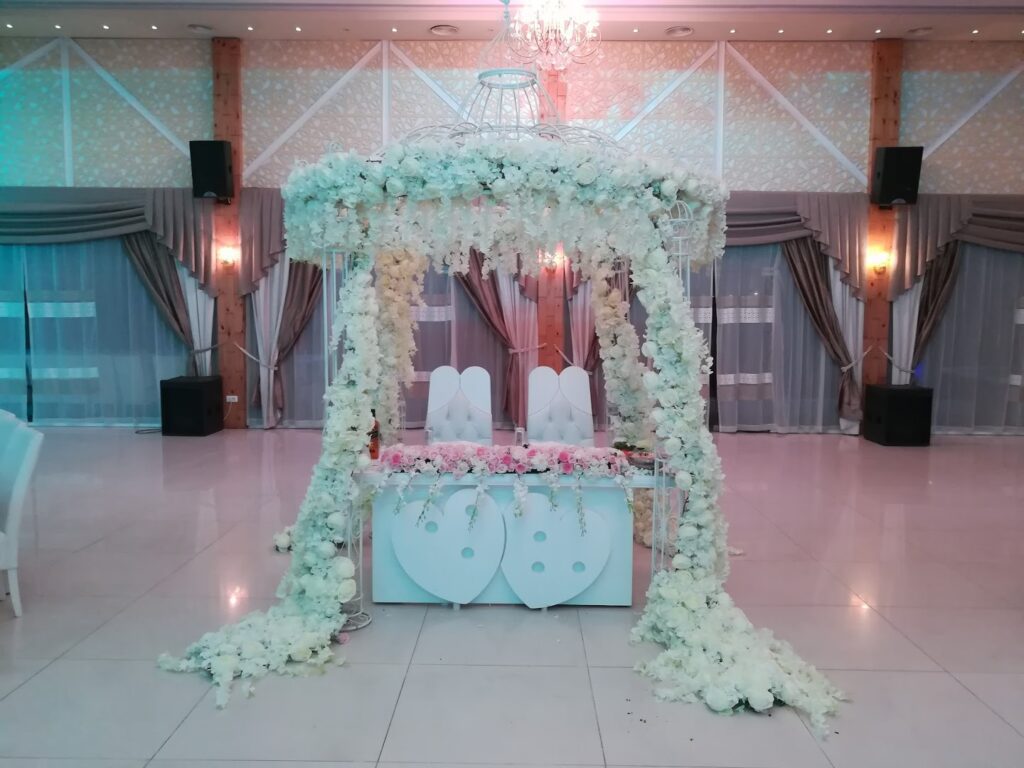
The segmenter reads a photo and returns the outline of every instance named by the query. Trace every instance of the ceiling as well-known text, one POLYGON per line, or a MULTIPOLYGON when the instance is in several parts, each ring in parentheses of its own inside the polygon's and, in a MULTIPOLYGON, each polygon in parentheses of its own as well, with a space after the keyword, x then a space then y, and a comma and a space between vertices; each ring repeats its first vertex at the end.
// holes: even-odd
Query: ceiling
MULTIPOLYGON (((429 29, 441 23, 458 27, 458 33, 446 39, 482 40, 492 38, 502 11, 498 0, 413 0, 382 2, 343 0, 138 0, 131 2, 76 0, 5 0, 0 8, 0 37, 47 37, 58 35, 81 37, 181 38, 213 35, 263 39, 438 39, 429 29), (190 31, 189 25, 204 25, 210 30, 190 31)), ((587 0, 587 5, 597 10, 604 40, 671 40, 664 30, 681 24, 693 29, 687 40, 870 40, 883 37, 940 40, 1024 41, 1024 0, 987 0, 974 6, 955 0, 854 3, 831 0, 746 0, 642 2, 587 0)))

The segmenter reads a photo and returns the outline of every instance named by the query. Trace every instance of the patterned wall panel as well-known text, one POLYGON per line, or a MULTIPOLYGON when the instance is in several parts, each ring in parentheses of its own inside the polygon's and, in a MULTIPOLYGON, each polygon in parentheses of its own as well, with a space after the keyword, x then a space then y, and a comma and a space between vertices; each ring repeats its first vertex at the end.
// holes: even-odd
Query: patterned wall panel
MULTIPOLYGON (((901 143, 928 146, 964 115, 1008 74, 1024 62, 1024 43, 953 43, 911 42, 905 46, 902 100, 901 143)), ((923 162, 920 190, 927 192, 1024 193, 1024 73, 1016 79, 923 162)))
MULTIPOLYGON (((64 167, 62 97, 59 50, 54 49, 42 58, 9 76, 0 83, 0 186, 51 186, 64 184, 64 167)), ((46 40, 13 38, 6 40, 0 46, 0 66, 7 67, 46 44, 46 40)))
MULTIPOLYGON (((190 184, 189 160, 119 95, 69 45, 68 54, 73 169, 75 186, 185 186, 190 184)), ((209 138, 212 132, 212 86, 209 42, 196 40, 121 40, 77 40, 88 54, 181 141, 209 138)), ((0 134, 4 138, 5 160, 0 163, 0 184, 64 185, 64 133, 60 51, 55 48, 48 56, 0 83, 0 134)), ((5 65, 46 44, 47 40, 10 39, 0 47, 5 65)))
MULTIPOLYGON (((243 77, 244 165, 246 169, 324 94, 374 48, 376 42, 320 41, 253 41, 247 42, 243 77)), ((316 161, 332 144, 364 153, 372 152, 380 146, 382 110, 380 56, 378 50, 337 93, 264 163, 245 178, 248 186, 281 186, 297 163, 316 161)))
MULTIPOLYGON (((394 47, 403 53, 419 68, 439 85, 456 102, 460 104, 476 83, 477 59, 484 44, 475 42, 433 42, 408 41, 395 43, 394 47)), ((436 94, 423 81, 393 50, 391 56, 391 100, 392 138, 397 139, 418 128, 434 124, 446 124, 459 121, 455 111, 436 94)))

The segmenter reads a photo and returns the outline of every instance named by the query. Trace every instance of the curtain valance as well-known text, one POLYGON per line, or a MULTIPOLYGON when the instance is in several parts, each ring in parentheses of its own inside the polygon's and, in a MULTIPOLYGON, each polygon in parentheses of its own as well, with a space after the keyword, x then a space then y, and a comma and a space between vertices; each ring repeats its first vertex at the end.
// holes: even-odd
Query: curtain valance
POLYGON ((779 243, 811 237, 820 245, 823 252, 837 262, 844 281, 851 285, 857 295, 863 295, 863 253, 867 239, 868 195, 861 193, 755 192, 739 191, 732 193, 727 205, 727 245, 757 245, 779 243))
POLYGON ((212 279, 213 252, 212 201, 193 198, 191 190, 183 188, 141 189, 123 188, 76 188, 0 187, 0 244, 70 243, 113 237, 150 230, 204 286, 212 279))
POLYGON ((950 195, 922 194, 915 205, 898 208, 897 229, 892 279, 890 283, 890 293, 893 298, 912 287, 917 279, 923 275, 928 264, 934 260, 948 243, 955 239, 992 247, 1024 253, 1024 195, 950 195))
POLYGON ((279 188, 242 188, 240 203, 241 253, 239 268, 239 292, 244 295, 255 291, 256 284, 280 260, 286 249, 284 225, 284 202, 279 188))

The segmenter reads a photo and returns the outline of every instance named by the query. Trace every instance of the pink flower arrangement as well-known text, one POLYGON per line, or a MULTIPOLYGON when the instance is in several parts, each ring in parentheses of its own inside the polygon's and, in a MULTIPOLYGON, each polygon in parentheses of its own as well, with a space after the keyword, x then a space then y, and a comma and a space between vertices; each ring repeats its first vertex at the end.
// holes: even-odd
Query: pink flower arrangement
POLYGON ((451 474, 458 478, 468 474, 517 474, 555 472, 567 475, 579 474, 608 477, 632 474, 633 470, 622 451, 612 448, 596 448, 564 445, 559 443, 534 443, 529 446, 486 446, 465 442, 451 442, 420 446, 397 444, 381 449, 380 464, 387 473, 408 473, 451 474))

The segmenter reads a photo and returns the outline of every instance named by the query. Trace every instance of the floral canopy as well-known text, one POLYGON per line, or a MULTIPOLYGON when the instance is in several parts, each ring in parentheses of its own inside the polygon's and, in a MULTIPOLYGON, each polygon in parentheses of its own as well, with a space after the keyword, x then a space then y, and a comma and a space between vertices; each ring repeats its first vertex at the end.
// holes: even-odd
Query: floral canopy
POLYGON ((616 438, 637 444, 655 439, 666 456, 676 487, 687 494, 671 569, 655 575, 634 637, 660 643, 666 650, 639 669, 660 684, 658 693, 667 699, 700 700, 719 713, 745 706, 763 712, 779 701, 804 709, 820 729, 840 698, 837 688, 769 632, 755 629, 723 589, 728 572, 725 522, 717 505, 723 477, 717 452, 705 425, 701 381, 711 362, 702 336, 695 326, 678 272, 679 210, 688 214, 686 246, 693 263, 706 263, 720 256, 724 243, 726 193, 718 183, 662 161, 615 153, 604 147, 536 139, 514 142, 476 138, 393 145, 376 160, 339 152, 294 172, 284 192, 289 258, 321 264, 329 252, 345 255, 350 266, 339 294, 332 342, 345 344, 340 370, 328 390, 323 449, 294 529, 292 564, 279 589, 280 604, 201 638, 181 659, 161 658, 165 668, 210 673, 225 702, 232 679, 293 670, 297 664, 323 665, 331 655, 331 642, 347 620, 343 604, 354 594, 353 566, 335 546, 350 519, 363 514, 367 493, 355 477, 366 466, 365 435, 372 425, 371 409, 397 415, 402 383, 412 380, 413 316, 427 264, 454 272, 467 271, 471 249, 483 254, 484 268, 537 273, 537 253, 562 244, 571 266, 593 282, 597 330, 606 372, 610 414, 616 438), (640 344, 611 276, 626 268, 649 315, 643 353, 654 362, 649 371, 639 363, 640 344))

